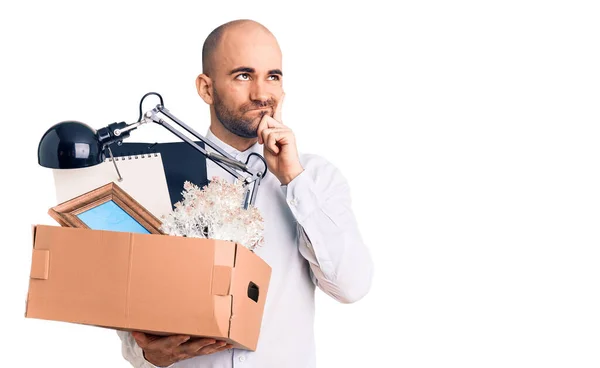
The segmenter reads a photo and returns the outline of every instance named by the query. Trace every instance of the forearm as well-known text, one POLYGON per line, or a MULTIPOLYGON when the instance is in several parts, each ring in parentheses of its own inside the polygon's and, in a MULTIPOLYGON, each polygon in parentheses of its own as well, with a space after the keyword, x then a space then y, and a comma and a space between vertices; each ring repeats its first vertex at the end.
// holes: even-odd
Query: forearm
POLYGON ((301 240, 299 244, 299 251, 309 263, 316 285, 327 294, 339 301, 345 303, 352 303, 364 297, 370 289, 373 271, 373 266, 370 254, 363 243, 360 235, 355 227, 346 226, 342 227, 336 226, 328 216, 322 212, 316 212, 311 217, 299 222, 299 235, 301 240), (323 225, 328 222, 332 223, 323 225))
POLYGON ((330 166, 318 172, 307 170, 290 182, 285 190, 285 194, 292 212, 298 222, 299 250, 302 255, 309 262, 314 278, 315 284, 326 293, 341 302, 349 303, 361 299, 370 289, 373 271, 373 265, 370 253, 363 241, 351 205, 350 191, 346 181, 337 170, 330 166))

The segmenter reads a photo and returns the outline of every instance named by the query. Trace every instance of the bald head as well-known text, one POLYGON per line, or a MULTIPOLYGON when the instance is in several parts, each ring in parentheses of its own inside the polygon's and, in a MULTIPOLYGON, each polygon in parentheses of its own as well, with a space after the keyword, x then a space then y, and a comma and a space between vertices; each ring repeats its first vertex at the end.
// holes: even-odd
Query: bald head
POLYGON ((239 147, 247 149, 252 140, 256 141, 258 125, 265 114, 273 116, 277 105, 283 94, 282 54, 278 42, 268 29, 255 21, 247 20, 237 20, 221 25, 209 34, 203 46, 203 73, 196 78, 196 86, 199 96, 210 106, 211 116, 211 130, 219 137, 229 137, 232 143, 241 139, 239 147))
POLYGON ((270 38, 277 44, 275 38, 269 30, 264 26, 256 21, 245 19, 241 19, 228 22, 219 26, 210 33, 203 44, 202 55, 203 73, 210 76, 214 73, 214 65, 219 56, 220 48, 225 39, 226 40, 236 39, 242 36, 247 36, 252 34, 270 38))

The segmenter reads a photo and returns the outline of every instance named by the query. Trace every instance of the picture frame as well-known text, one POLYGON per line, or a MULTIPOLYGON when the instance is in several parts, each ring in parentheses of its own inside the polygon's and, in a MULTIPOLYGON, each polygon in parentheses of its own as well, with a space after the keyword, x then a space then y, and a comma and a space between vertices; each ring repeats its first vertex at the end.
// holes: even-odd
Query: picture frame
POLYGON ((62 226, 67 227, 83 228, 99 230, 132 232, 148 234, 165 234, 160 229, 161 221, 115 183, 112 182, 64 202, 49 209, 48 214, 62 226))

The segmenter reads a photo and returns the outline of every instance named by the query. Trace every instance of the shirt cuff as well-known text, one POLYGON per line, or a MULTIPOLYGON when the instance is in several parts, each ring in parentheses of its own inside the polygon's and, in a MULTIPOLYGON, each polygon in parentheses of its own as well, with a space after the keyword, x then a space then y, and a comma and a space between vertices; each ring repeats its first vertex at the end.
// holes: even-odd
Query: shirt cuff
POLYGON ((286 197, 286 201, 295 217, 300 222, 310 215, 319 208, 319 200, 316 194, 314 181, 313 181, 306 169, 285 186, 281 186, 286 197))

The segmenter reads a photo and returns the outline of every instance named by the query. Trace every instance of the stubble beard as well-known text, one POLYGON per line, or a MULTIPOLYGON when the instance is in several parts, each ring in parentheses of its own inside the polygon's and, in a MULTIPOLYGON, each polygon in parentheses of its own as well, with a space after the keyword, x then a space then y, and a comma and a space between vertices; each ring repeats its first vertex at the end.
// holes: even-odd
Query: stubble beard
MULTIPOLYGON (((216 116, 220 123, 230 132, 242 138, 257 138, 258 124, 264 115, 268 114, 268 111, 262 111, 257 117, 251 118, 244 116, 244 110, 237 112, 230 109, 224 104, 215 89, 213 89, 213 97, 214 101, 213 105, 216 116)), ((264 105, 271 105, 274 103, 272 102, 264 105)))

